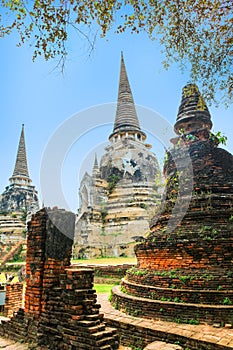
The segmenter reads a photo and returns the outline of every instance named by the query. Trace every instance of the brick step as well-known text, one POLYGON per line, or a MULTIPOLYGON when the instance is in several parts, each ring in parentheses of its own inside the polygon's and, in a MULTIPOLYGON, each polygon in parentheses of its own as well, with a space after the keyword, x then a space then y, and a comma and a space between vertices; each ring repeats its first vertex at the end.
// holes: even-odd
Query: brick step
POLYGON ((105 337, 107 338, 100 339, 96 341, 96 344, 98 347, 111 344, 115 344, 115 343, 114 339, 110 336, 111 337, 105 337))
POLYGON ((99 320, 103 318, 98 316, 100 315, 93 314, 95 315, 87 315, 86 314, 85 319, 90 320, 94 320, 92 321, 96 320, 99 320))
POLYGON ((106 338, 98 340, 92 339, 90 336, 88 339, 88 334, 82 334, 82 336, 78 336, 73 339, 66 339, 64 336, 64 343, 66 344, 70 344, 73 346, 75 346, 75 349, 87 349, 85 350, 93 349, 98 350, 103 346, 109 345, 110 347, 112 344, 112 347, 115 346, 116 342, 114 338, 108 337, 104 337, 106 338))
POLYGON ((45 333, 54 334, 54 337, 57 333, 58 335, 58 330, 55 328, 50 327, 45 325, 42 325, 41 328, 43 329, 43 333, 45 331, 47 332, 45 333))
POLYGON ((84 319, 84 320, 77 321, 77 325, 82 326, 86 328, 87 327, 92 327, 96 326, 101 322, 98 320, 88 320, 84 319))
POLYGON ((125 289, 127 293, 134 296, 147 298, 159 301, 159 300, 175 302, 182 302, 194 304, 217 305, 223 305, 223 300, 226 298, 233 299, 233 289, 227 291, 221 290, 205 290, 197 289, 199 290, 184 288, 177 288, 173 289, 160 286, 153 286, 144 284, 144 285, 134 282, 129 281, 123 277, 121 284, 125 289))
POLYGON ((101 347, 100 346, 99 350, 112 350, 112 349, 111 345, 105 345, 101 347))
POLYGON ((88 331, 92 334, 96 333, 95 334, 99 332, 105 331, 106 327, 104 323, 91 327, 90 328, 89 326, 88 331))
POLYGON ((231 324, 232 320, 231 316, 233 312, 233 305, 216 305, 202 304, 180 303, 157 300, 134 296, 122 292, 118 286, 113 286, 113 292, 112 303, 118 303, 118 310, 127 310, 127 314, 143 318, 144 314, 148 318, 173 322, 178 319, 182 323, 194 322, 200 324, 207 324, 211 325, 215 323, 226 324, 231 324), (196 318, 194 319, 193 314, 196 318))
POLYGON ((90 294, 92 295, 96 293, 94 289, 93 290, 91 289, 75 289, 75 294, 79 295, 79 294, 81 295, 90 294))
POLYGON ((105 339, 103 338, 107 336, 110 337, 108 336, 112 337, 116 334, 116 330, 114 329, 106 328, 106 329, 100 332, 98 332, 94 334, 90 335, 96 339, 105 339))

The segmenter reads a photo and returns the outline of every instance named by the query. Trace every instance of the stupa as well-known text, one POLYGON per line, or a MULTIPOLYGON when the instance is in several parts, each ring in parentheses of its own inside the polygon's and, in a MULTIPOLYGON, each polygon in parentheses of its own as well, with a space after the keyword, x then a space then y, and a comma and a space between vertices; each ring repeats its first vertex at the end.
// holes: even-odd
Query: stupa
POLYGON ((35 188, 36 187, 32 185, 32 181, 29 176, 27 161, 25 141, 24 130, 24 125, 22 125, 22 128, 18 148, 15 165, 14 169, 13 174, 9 179, 10 185, 5 188, 5 190, 0 197, 0 212, 5 213, 20 212, 24 211, 29 212, 34 212, 39 209, 38 194, 35 188))
POLYGON ((145 142, 147 136, 142 130, 139 123, 123 57, 122 54, 121 60, 120 77, 115 121, 113 130, 109 137, 110 144, 106 148, 99 165, 96 156, 91 176, 86 172, 80 184, 79 194, 81 204, 76 222, 76 229, 74 247, 74 256, 79 257, 85 257, 107 255, 113 256, 126 255, 132 255, 134 242, 149 229, 149 214, 157 205, 158 198, 160 198, 158 182, 160 181, 160 171, 156 157, 150 150, 151 146, 145 142))
POLYGON ((122 282, 121 289, 114 287, 112 302, 127 313, 143 317, 194 324, 203 323, 214 324, 220 326, 233 325, 233 273, 232 268, 233 256, 233 155, 218 146, 220 139, 211 132, 212 123, 210 113, 195 84, 187 84, 183 90, 181 103, 174 128, 177 137, 172 139, 173 149, 167 153, 167 159, 164 166, 167 188, 164 207, 159 219, 152 221, 150 228, 151 232, 144 241, 136 245, 135 250, 138 262, 137 267, 129 271, 122 282), (190 161, 188 168, 187 163, 188 157, 190 161))

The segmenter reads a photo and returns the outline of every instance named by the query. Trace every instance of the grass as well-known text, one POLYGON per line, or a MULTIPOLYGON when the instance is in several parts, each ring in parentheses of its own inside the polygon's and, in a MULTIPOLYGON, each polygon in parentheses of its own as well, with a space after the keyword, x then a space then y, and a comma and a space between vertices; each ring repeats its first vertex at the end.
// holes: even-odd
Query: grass
MULTIPOLYGON (((6 273, 11 274, 15 276, 12 282, 13 283, 19 282, 18 281, 18 277, 17 273, 13 272, 12 273, 8 271, 6 273)), ((5 283, 6 281, 5 274, 3 271, 1 274, 0 272, 0 283, 5 283)))
POLYGON ((4 273, 0 273, 0 283, 4 283, 5 281, 5 277, 4 273))
POLYGON ((75 264, 95 265, 113 265, 132 264, 136 264, 137 262, 136 257, 108 257, 104 258, 100 258, 82 259, 72 259, 72 263, 75 264))
POLYGON ((97 293, 110 293, 113 286, 114 285, 104 284, 96 284, 94 285, 94 289, 95 289, 97 293))

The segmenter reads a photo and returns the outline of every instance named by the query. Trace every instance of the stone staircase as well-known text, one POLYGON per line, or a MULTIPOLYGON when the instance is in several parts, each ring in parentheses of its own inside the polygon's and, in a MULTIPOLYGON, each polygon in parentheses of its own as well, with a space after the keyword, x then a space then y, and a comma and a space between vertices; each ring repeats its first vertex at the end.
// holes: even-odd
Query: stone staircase
POLYGON ((22 242, 18 242, 14 245, 12 247, 8 253, 1 258, 3 259, 0 259, 0 268, 3 269, 1 268, 5 267, 6 263, 11 260, 14 256, 16 254, 17 254, 23 245, 26 244, 26 241, 20 241, 22 242))
POLYGON ((0 235, 0 239, 3 244, 16 243, 23 240, 24 232, 26 228, 25 222, 21 220, 22 213, 10 213, 12 214, 0 215, 0 231, 1 231, 0 235))
POLYGON ((84 268, 80 269, 74 268, 67 268, 65 274, 61 274, 60 286, 52 288, 46 294, 45 298, 50 301, 45 306, 40 318, 39 334, 42 336, 38 338, 38 345, 41 345, 41 349, 57 349, 72 348, 92 350, 111 350, 118 349, 119 344, 117 330, 106 326, 103 319, 103 315, 99 311, 101 306, 97 302, 96 290, 92 289, 93 283, 93 270, 84 268))

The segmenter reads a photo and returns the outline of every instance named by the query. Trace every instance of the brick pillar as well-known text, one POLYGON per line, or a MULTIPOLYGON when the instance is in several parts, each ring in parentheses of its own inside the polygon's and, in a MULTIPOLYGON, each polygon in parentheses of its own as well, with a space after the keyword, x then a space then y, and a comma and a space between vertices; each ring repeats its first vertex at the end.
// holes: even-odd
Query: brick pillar
POLYGON ((47 215, 44 209, 32 216, 31 220, 28 224, 27 248, 26 267, 26 281, 25 304, 25 313, 30 314, 36 318, 40 315, 41 309, 41 302, 43 281, 44 265, 44 261, 46 233, 46 223, 47 215))
POLYGON ((27 251, 26 266, 26 280, 27 284, 25 296, 25 314, 38 318, 43 311, 44 311, 48 293, 51 287, 54 286, 59 285, 59 275, 64 272, 65 268, 70 265, 70 261, 71 257, 73 240, 75 215, 73 213, 62 210, 55 209, 55 210, 42 209, 34 215, 28 225, 27 251))

